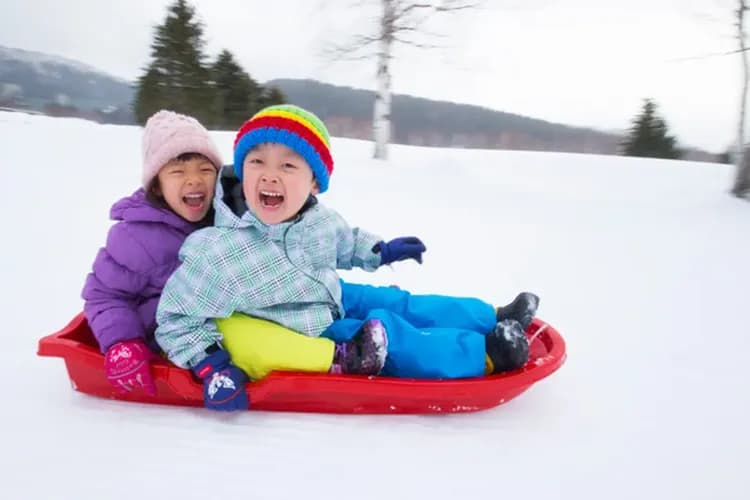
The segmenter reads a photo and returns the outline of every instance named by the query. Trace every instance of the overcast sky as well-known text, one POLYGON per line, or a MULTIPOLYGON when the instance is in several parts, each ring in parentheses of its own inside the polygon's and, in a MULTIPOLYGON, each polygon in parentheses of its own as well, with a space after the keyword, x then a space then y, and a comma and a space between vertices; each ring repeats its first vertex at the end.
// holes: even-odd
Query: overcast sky
MULTIPOLYGON (((740 87, 740 56, 700 57, 735 50, 732 10, 738 0, 485 0, 485 8, 436 19, 425 27, 443 37, 422 38, 418 41, 443 46, 432 49, 397 48, 393 68, 393 92, 478 105, 556 122, 612 130, 626 129, 645 97, 655 98, 679 142, 721 152, 734 140, 740 87)), ((374 89, 375 60, 333 61, 325 52, 333 44, 347 42, 353 35, 373 33, 373 14, 380 0, 191 0, 205 26, 208 55, 214 57, 223 47, 231 51, 249 74, 260 82, 275 78, 312 78, 335 84, 374 89)), ((74 59, 129 80, 135 79, 147 64, 154 27, 162 22, 171 0, 0 0, 0 45, 55 54, 74 59)))

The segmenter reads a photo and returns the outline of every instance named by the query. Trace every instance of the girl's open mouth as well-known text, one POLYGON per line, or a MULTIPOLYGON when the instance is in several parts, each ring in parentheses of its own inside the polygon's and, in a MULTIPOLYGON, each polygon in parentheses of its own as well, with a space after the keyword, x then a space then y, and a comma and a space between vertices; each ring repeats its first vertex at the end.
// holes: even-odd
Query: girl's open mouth
POLYGON ((205 203, 206 199, 205 193, 190 193, 183 197, 183 202, 189 207, 195 209, 199 209, 203 207, 205 203))

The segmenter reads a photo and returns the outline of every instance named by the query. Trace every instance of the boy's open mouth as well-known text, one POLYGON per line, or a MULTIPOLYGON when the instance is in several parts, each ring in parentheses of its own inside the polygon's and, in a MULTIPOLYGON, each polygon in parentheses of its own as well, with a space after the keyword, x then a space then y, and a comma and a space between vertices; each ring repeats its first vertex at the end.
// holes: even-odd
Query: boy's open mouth
POLYGON ((262 206, 267 207, 276 207, 280 205, 284 200, 284 196, 279 193, 272 192, 268 191, 260 191, 260 201, 262 206))
POLYGON ((200 208, 204 204, 206 197, 205 193, 189 193, 182 198, 185 204, 192 208, 200 208))

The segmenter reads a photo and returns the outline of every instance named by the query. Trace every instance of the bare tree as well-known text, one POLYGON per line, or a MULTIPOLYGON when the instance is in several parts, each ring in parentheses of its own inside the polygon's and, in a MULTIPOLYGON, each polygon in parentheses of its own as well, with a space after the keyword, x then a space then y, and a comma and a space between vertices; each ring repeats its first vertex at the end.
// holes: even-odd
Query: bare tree
POLYGON ((745 15, 748 9, 746 0, 738 0, 737 17, 737 36, 739 43, 739 53, 742 59, 742 87, 740 103, 740 111, 738 123, 738 128, 736 162, 736 177, 732 192, 735 196, 742 197, 747 196, 750 192, 750 159, 747 154, 746 150, 745 135, 745 124, 747 100, 748 83, 750 78, 750 71, 748 66, 745 25, 745 15))
POLYGON ((391 74, 390 63, 393 56, 394 44, 403 44, 421 48, 434 48, 435 46, 417 41, 416 36, 425 34, 424 25, 434 15, 460 11, 477 7, 481 2, 474 2, 459 0, 424 1, 420 2, 403 0, 379 0, 381 5, 378 21, 378 32, 370 36, 359 36, 346 46, 336 48, 335 53, 337 57, 346 57, 373 44, 377 44, 376 59, 376 95, 373 112, 374 159, 387 159, 388 153, 387 147, 390 141, 391 119, 391 74))
POLYGON ((737 127, 737 134, 734 155, 734 162, 736 166, 736 177, 731 190, 732 194, 738 197, 750 197, 750 152, 745 137, 745 128, 748 90, 750 86, 750 65, 748 61, 748 53, 747 36, 745 22, 749 6, 747 0, 736 0, 736 9, 731 9, 735 20, 734 24, 736 31, 733 37, 738 43, 738 47, 733 50, 678 59, 679 60, 691 60, 725 56, 738 54, 741 58, 742 71, 741 82, 741 89, 737 127))

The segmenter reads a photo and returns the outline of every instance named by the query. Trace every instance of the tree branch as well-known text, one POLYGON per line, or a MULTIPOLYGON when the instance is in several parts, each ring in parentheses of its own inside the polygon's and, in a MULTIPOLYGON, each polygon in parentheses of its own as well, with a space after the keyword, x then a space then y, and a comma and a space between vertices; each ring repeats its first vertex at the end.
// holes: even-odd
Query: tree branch
POLYGON ((436 45, 418 42, 412 40, 400 38, 395 36, 393 40, 404 45, 410 46, 412 47, 425 49, 429 49, 442 48, 438 45, 436 45))
POLYGON ((729 55, 733 55, 748 51, 750 47, 742 49, 736 49, 728 51, 722 52, 712 53, 695 56, 690 56, 681 58, 677 58, 667 59, 668 62, 682 62, 694 60, 698 60, 707 59, 715 57, 721 57, 729 55))
POLYGON ((482 2, 470 2, 470 3, 447 0, 440 3, 440 5, 435 8, 437 12, 457 11, 462 10, 478 8, 482 5, 482 2))
POLYGON ((328 47, 324 51, 330 59, 339 60, 362 60, 370 57, 372 55, 361 54, 357 55, 356 53, 367 47, 379 42, 380 38, 376 36, 371 36, 359 35, 352 40, 348 45, 333 45, 328 47))

